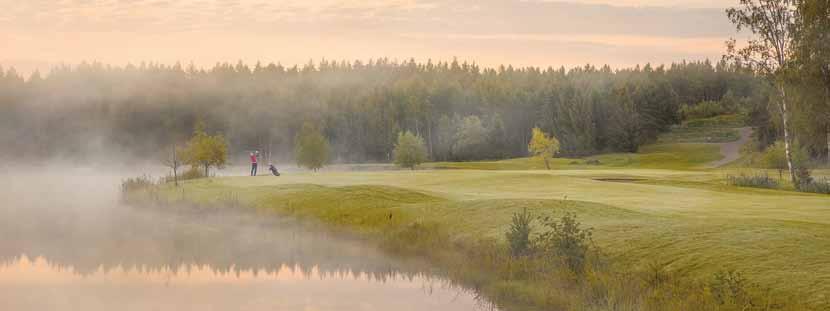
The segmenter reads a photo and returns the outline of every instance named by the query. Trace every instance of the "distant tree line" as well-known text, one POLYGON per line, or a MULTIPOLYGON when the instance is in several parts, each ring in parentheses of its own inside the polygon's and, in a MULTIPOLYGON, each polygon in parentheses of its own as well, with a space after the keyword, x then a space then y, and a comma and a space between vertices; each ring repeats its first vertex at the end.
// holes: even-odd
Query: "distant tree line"
POLYGON ((222 134, 233 157, 245 155, 245 150, 262 150, 276 159, 292 160, 303 124, 310 123, 321 132, 329 144, 329 162, 392 162, 400 133, 408 132, 424 141, 428 160, 478 160, 527 156, 533 128, 555 134, 560 143, 560 156, 577 156, 608 152, 633 152, 682 120, 681 107, 728 98, 751 105, 760 119, 767 116, 768 89, 755 73, 734 62, 685 62, 664 66, 646 66, 616 70, 588 65, 574 69, 496 67, 487 69, 467 62, 400 62, 381 59, 367 62, 341 62, 323 61, 302 66, 218 64, 208 70, 193 66, 149 64, 116 67, 95 63, 56 67, 44 76, 37 72, 25 79, 13 69, 0 69, 0 154, 11 156, 83 156, 97 152, 120 152, 144 158, 188 141, 198 121, 205 123, 205 133, 222 134))

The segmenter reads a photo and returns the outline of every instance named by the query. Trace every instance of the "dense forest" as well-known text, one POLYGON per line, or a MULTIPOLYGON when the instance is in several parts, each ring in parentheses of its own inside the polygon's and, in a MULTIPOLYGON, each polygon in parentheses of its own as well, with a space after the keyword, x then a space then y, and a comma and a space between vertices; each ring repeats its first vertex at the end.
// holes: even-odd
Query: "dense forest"
POLYGON ((588 65, 577 68, 483 68, 471 62, 417 62, 413 60, 323 61, 288 67, 277 64, 217 64, 211 68, 149 63, 119 67, 96 63, 54 67, 47 74, 35 73, 26 78, 11 68, 0 68, 0 156, 31 159, 57 157, 83 159, 96 154, 153 157, 175 145, 183 145, 198 124, 203 124, 209 135, 220 134, 227 140, 231 159, 243 157, 247 150, 261 150, 279 160, 291 160, 297 133, 305 122, 320 128, 331 146, 328 158, 335 162, 390 162, 397 135, 408 130, 423 139, 429 159, 462 161, 526 156, 532 128, 538 127, 561 141, 561 156, 580 156, 606 152, 634 152, 686 118, 720 114, 740 114, 754 128, 757 151, 783 140, 792 175, 791 149, 830 162, 830 4, 826 1, 742 1, 739 7, 727 10, 727 16, 739 29, 752 31, 754 38, 738 46, 734 40, 726 43, 724 59, 714 63, 707 61, 618 69, 588 65))
POLYGON ((735 64, 696 62, 613 70, 607 66, 599 68, 589 65, 571 70, 509 67, 485 68, 466 62, 400 62, 383 59, 371 61, 309 63, 303 66, 220 64, 208 69, 177 65, 143 64, 138 66, 114 67, 96 63, 54 68, 44 76, 36 72, 24 80, 14 69, 0 70, 0 114, 2 118, 0 145, 4 154, 20 157, 62 156, 75 157, 114 152, 149 157, 172 145, 185 142, 199 120, 205 123, 208 132, 223 134, 229 143, 232 158, 254 148, 273 153, 276 159, 291 159, 295 136, 305 120, 317 123, 331 143, 331 159, 337 162, 388 162, 399 132, 407 130, 422 137, 432 160, 477 160, 526 156, 533 126, 554 134, 562 143, 561 155, 576 156, 608 152, 636 152, 639 146, 654 141, 658 134, 683 120, 682 107, 723 101, 725 106, 755 111, 759 118, 769 118, 765 108, 768 97, 764 83, 751 72, 735 64))

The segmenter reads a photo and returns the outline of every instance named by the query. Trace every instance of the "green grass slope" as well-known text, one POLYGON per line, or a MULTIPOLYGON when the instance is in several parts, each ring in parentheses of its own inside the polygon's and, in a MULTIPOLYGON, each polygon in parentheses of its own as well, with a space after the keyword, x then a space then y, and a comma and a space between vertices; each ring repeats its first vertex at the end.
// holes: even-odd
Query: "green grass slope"
MULTIPOLYGON (((706 164, 722 159, 719 146, 715 144, 735 141, 741 138, 737 128, 745 126, 744 116, 733 114, 686 121, 660 136, 655 144, 642 146, 637 153, 614 153, 574 159, 562 158, 553 159, 551 163, 552 169, 595 169, 618 168, 648 168, 679 169, 684 170, 705 168, 706 164)), ((523 158, 497 161, 463 162, 445 162, 427 163, 422 167, 433 169, 465 169, 488 170, 541 170, 546 168, 542 160, 533 158, 523 158)))
MULTIPOLYGON (((719 145, 702 143, 700 138, 718 131, 731 140, 729 130, 742 124, 737 116, 724 116, 691 121, 660 138, 663 143, 645 146, 637 153, 604 154, 583 159, 553 159, 552 170, 545 170, 543 162, 534 158, 458 163, 431 163, 423 165, 434 170, 337 172, 286 174, 281 177, 231 177, 189 181, 181 189, 165 188, 167 197, 207 203, 238 202, 351 229, 434 248, 432 233, 441 232, 453 243, 452 248, 466 248, 484 239, 503 242, 512 214, 526 208, 536 216, 575 212, 583 223, 595 229, 595 240, 614 264, 625 270, 638 271, 657 264, 684 278, 706 283, 716 271, 739 270, 750 280, 772 290, 772 295, 797 295, 818 306, 830 300, 830 196, 783 191, 732 187, 724 184, 725 174, 735 174, 735 169, 704 170, 705 165, 722 158, 719 145), (426 223, 436 230, 422 230, 426 223)), ((530 283, 498 283, 475 283, 498 287, 485 292, 526 298, 538 305, 556 306, 548 287, 530 283)), ((453 257, 438 250, 438 258, 453 257)), ((403 249, 410 247, 399 242, 394 246, 403 249)), ((823 177, 827 172, 817 171, 823 177)))
POLYGON ((416 219, 445 226, 453 238, 462 240, 475 237, 502 239, 513 213, 527 207, 537 216, 567 210, 576 212, 584 223, 596 229, 595 239, 614 261, 635 269, 658 263, 689 278, 704 280, 717 271, 727 269, 742 271, 748 278, 779 293, 808 295, 811 301, 822 301, 830 291, 830 197, 779 191, 731 188, 718 185, 719 173, 672 170, 622 169, 599 170, 509 171, 453 170, 299 174, 280 177, 232 177, 187 182, 182 190, 169 190, 171 196, 184 196, 193 201, 214 202, 235 198, 249 204, 364 230, 386 230, 390 226, 416 219), (632 181, 628 182, 611 182, 602 180, 632 181))

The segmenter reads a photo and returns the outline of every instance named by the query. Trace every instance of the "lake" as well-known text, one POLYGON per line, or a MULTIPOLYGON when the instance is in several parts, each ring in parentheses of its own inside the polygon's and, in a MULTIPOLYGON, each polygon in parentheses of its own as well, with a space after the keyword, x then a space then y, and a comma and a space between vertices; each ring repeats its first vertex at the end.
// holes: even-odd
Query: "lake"
POLYGON ((186 207, 153 208, 121 205, 118 191, 119 181, 126 175, 102 173, 101 167, 63 169, 36 167, 4 167, 0 181, 0 273, 0 309, 7 310, 492 310, 491 306, 474 292, 442 277, 426 263, 391 257, 362 241, 268 213, 247 210, 186 207))

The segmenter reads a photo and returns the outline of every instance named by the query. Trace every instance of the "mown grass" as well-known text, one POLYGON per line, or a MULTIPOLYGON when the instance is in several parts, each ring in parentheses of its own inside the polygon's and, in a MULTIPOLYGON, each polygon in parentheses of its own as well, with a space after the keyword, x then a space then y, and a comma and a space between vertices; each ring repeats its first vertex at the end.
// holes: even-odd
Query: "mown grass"
MULTIPOLYGON (((689 143, 664 143, 645 146, 636 154, 609 154, 580 159, 553 159, 553 170, 545 171, 543 161, 534 158, 462 163, 429 163, 423 167, 448 170, 341 172, 285 175, 281 177, 232 177, 185 182, 181 189, 162 187, 161 191, 166 199, 215 204, 232 196, 239 204, 258 207, 313 220, 368 236, 390 251, 401 255, 426 257, 452 278, 479 290, 501 305, 523 310, 771 310, 777 307, 763 305, 774 300, 787 301, 789 310, 830 308, 830 197, 772 189, 741 188, 728 185, 724 180, 735 170, 697 170, 721 158, 718 145, 689 143), (577 281, 561 270, 537 261, 511 257, 505 238, 513 214, 526 209, 535 216, 574 212, 584 224, 594 228, 594 239, 606 259, 577 281), (724 303, 712 289, 725 287, 711 284, 715 275, 730 277, 733 270, 757 285, 752 291, 756 296, 773 300, 754 301, 754 307, 724 303)), ((739 116, 723 116, 684 124, 695 135, 709 133, 707 128, 743 125, 739 116)), ((828 176, 827 171, 815 171, 815 176, 828 176)), ((672 140, 682 140, 681 133, 672 140)))
MULTIPOLYGON (((343 227, 383 239, 387 248, 404 255, 426 256, 454 273, 453 277, 463 279, 492 296, 502 295, 524 297, 529 305, 561 306, 563 294, 538 293, 539 284, 517 280, 506 281, 504 275, 482 276, 479 270, 454 267, 483 245, 498 250, 488 254, 488 260, 504 260, 504 236, 513 213, 527 208, 536 215, 566 210, 575 212, 586 225, 595 228, 595 240, 619 271, 638 273, 657 263, 679 278, 703 284, 717 272, 726 269, 741 271, 748 279, 772 290, 770 297, 804 296, 803 300, 816 304, 826 301, 830 286, 830 267, 827 263, 830 253, 830 197, 772 190, 728 187, 723 184, 723 173, 661 170, 606 169, 599 170, 521 171, 488 171, 454 170, 301 174, 281 177, 234 177, 186 182, 182 190, 166 189, 170 198, 184 197, 189 201, 215 202, 233 192, 244 204, 266 208, 343 227), (597 181, 608 177, 622 180, 629 178, 640 180, 634 183, 597 181), (551 295, 557 302, 545 300, 551 295), (442 251, 435 253, 436 243, 442 251)), ((500 265, 490 262, 475 265, 497 271, 500 265)))

